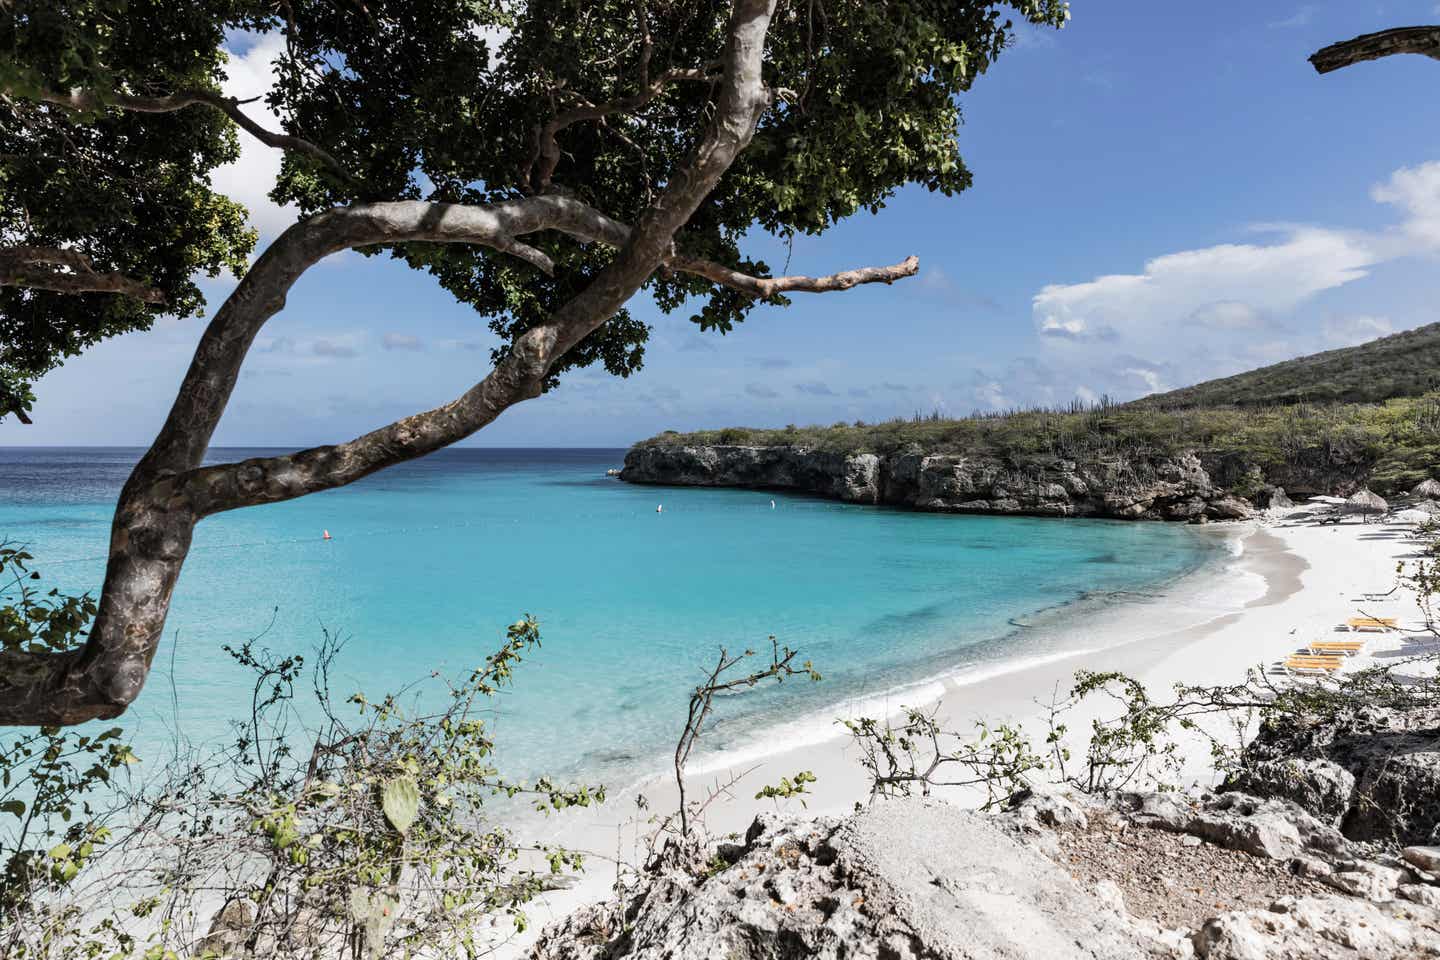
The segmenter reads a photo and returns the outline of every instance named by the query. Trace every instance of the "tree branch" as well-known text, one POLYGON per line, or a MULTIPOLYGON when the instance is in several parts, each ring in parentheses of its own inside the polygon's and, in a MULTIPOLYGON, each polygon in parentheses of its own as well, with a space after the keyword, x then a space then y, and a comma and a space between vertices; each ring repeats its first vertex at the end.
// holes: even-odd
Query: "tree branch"
POLYGON ((164 296, 159 290, 142 281, 127 276, 119 272, 96 272, 90 258, 74 250, 26 245, 0 249, 0 286, 14 286, 69 294, 86 293, 111 293, 133 297, 147 303, 164 304, 164 296))
POLYGON ((513 245, 516 236, 552 227, 579 235, 596 229, 590 209, 557 196, 534 197, 480 208, 417 203, 370 204, 330 211, 291 226, 257 261, 217 313, 201 339, 167 421, 121 491, 112 528, 109 558, 97 614, 83 651, 45 656, 0 654, 0 723, 67 724, 120 715, 141 691, 161 635, 172 594, 199 519, 218 510, 342 485, 389 465, 411 459, 475 432, 516 402, 538 395, 553 363, 615 314, 673 252, 673 239, 751 140, 769 100, 761 75, 764 46, 776 0, 735 0, 727 31, 722 82, 708 124, 687 161, 671 173, 662 194, 646 209, 610 264, 547 321, 524 333, 490 374, 454 402, 384 427, 353 442, 287 456, 200 469, 201 461, 238 378, 245 355, 265 321, 281 309, 290 288, 303 272, 323 257, 351 246, 424 240, 513 245))
POLYGON ((1418 54, 1440 60, 1440 26, 1417 26, 1391 29, 1364 35, 1324 47, 1308 58, 1319 74, 1325 74, 1357 63, 1400 54, 1418 54))
POLYGON ((788 292, 821 293, 848 290, 858 285, 879 282, 887 284, 916 275, 919 267, 919 258, 911 256, 901 263, 890 266, 859 268, 816 278, 800 275, 769 278, 758 278, 744 274, 714 262, 678 256, 669 259, 668 264, 675 269, 707 278, 715 282, 763 300, 788 292))
MULTIPOLYGON (((692 257, 680 252, 670 252, 663 261, 666 266, 677 271, 700 276, 758 299, 768 299, 787 292, 823 293, 848 290, 858 285, 881 282, 887 284, 916 275, 919 267, 919 259, 914 256, 892 266, 858 268, 816 278, 805 276, 755 277, 703 258, 692 257)), ((586 207, 586 215, 571 223, 565 230, 576 238, 618 248, 624 246, 631 234, 631 228, 595 209, 586 207)))
MULTIPOLYGON (((35 98, 42 102, 79 112, 89 112, 112 108, 139 113, 161 113, 174 112, 196 105, 205 105, 221 112, 261 142, 271 147, 304 154, 318 161, 352 185, 358 181, 335 157, 318 145, 299 137, 267 130, 241 110, 239 100, 206 90, 190 90, 164 96, 142 96, 113 92, 102 95, 94 91, 77 89, 69 92, 43 91, 35 98)), ((4 90, 5 95, 12 95, 12 91, 4 90)))
POLYGON ((630 113, 650 103, 674 82, 688 80, 714 83, 721 79, 715 71, 722 65, 717 61, 695 68, 668 70, 651 80, 649 67, 653 49, 645 6, 640 2, 637 11, 642 37, 638 69, 638 91, 632 95, 602 104, 594 104, 577 96, 580 106, 559 113, 548 122, 535 128, 532 135, 533 149, 524 173, 526 185, 531 192, 541 192, 548 188, 562 153, 556 137, 561 130, 578 122, 603 120, 611 115, 630 113))

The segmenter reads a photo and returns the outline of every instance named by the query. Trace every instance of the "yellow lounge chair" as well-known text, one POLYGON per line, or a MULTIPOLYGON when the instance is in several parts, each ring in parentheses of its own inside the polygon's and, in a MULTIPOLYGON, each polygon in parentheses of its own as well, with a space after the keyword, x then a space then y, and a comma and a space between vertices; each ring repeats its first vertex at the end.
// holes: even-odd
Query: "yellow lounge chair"
POLYGON ((1293 655, 1283 661, 1282 665, 1287 673, 1298 674, 1328 674, 1340 669, 1342 665, 1343 658, 1338 656, 1293 655))
POLYGON ((1346 623, 1351 631, 1383 631, 1397 629, 1398 620, 1394 618, 1356 617, 1349 619, 1346 623))
POLYGON ((1313 655, 1328 655, 1343 654, 1349 656, 1354 656, 1364 652, 1366 640, 1318 640, 1309 643, 1309 649, 1313 655))

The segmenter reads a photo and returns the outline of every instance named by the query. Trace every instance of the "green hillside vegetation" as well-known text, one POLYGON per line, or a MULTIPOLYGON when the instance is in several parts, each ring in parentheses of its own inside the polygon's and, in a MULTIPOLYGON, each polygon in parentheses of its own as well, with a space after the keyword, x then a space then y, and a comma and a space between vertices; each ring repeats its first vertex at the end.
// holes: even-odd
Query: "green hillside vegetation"
POLYGON ((1121 457, 1137 462, 1192 451, 1199 454, 1216 480, 1245 496, 1261 479, 1284 484, 1285 478, 1330 476, 1366 482, 1380 494, 1400 492, 1426 478, 1440 476, 1440 323, 1356 346, 1325 352, 1124 404, 1105 401, 1089 406, 1077 402, 1064 409, 1031 408, 953 419, 937 416, 778 429, 730 428, 689 433, 666 432, 641 444, 792 446, 837 453, 903 453, 992 455, 1021 463, 1039 458, 1082 460, 1121 457))
POLYGON ((1020 462, 1037 457, 1058 457, 1075 460, 1120 457, 1137 460, 1195 451, 1212 463, 1232 463, 1221 482, 1242 485, 1253 467, 1266 477, 1280 476, 1298 463, 1320 472, 1330 469, 1349 474, 1370 474, 1371 486, 1381 493, 1405 489, 1433 474, 1440 463, 1440 392, 1416 398, 1398 398, 1374 404, 1296 404, 1244 409, 1235 407, 1161 409, 1107 403, 1064 410, 1034 409, 956 419, 932 417, 777 429, 730 428, 682 434, 669 430, 643 444, 795 446, 837 453, 902 453, 996 455, 1020 462))
POLYGON ((1250 406, 1302 402, 1377 402, 1396 397, 1413 397, 1440 389, 1440 322, 1354 346, 1310 355, 1229 377, 1143 398, 1135 404, 1154 407, 1214 406, 1221 405, 1250 406))

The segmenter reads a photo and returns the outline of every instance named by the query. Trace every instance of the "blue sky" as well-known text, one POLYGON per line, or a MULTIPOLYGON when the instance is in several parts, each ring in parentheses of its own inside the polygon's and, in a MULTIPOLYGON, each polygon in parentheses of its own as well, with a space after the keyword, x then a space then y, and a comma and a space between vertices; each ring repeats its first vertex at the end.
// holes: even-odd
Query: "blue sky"
MULTIPOLYGON (((1385 27, 1440 22, 1437 0, 1178 4, 1117 0, 1072 0, 1073 21, 1063 32, 1029 32, 965 98, 961 146, 976 186, 954 199, 908 190, 875 217, 863 214, 825 236, 797 241, 790 272, 819 273, 920 255, 921 276, 897 285, 796 298, 792 308, 763 308, 729 336, 702 335, 683 317, 636 305, 655 328, 645 370, 626 381, 588 370, 571 375, 557 392, 516 407, 469 442, 482 445, 619 446, 661 430, 873 419, 939 409, 952 413, 1107 394, 1123 399, 1440 320, 1440 63, 1419 57, 1392 58, 1319 77, 1305 59, 1323 44, 1385 27)), ((454 397, 486 373, 491 339, 482 322, 423 276, 384 261, 346 254, 313 268, 257 343, 215 441, 222 445, 305 445, 338 441, 454 397)), ((204 322, 189 319, 106 343, 41 381, 33 426, 0 423, 0 444, 148 444, 163 419, 204 322)), ((289 216, 262 199, 279 158, 250 142, 240 163, 216 176, 219 186, 250 205, 261 233, 273 237, 289 216)), ((263 42, 232 62, 230 88, 245 97, 260 93, 270 77, 263 42)), ((786 255, 761 243, 755 251, 780 264, 786 255)), ((231 284, 209 285, 216 305, 231 284)))

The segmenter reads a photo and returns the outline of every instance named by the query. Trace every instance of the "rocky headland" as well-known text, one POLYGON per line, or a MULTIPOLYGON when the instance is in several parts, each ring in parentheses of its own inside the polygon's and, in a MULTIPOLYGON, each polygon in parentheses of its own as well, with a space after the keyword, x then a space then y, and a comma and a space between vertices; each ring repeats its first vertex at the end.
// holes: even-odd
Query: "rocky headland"
POLYGON ((900 453, 841 453, 796 446, 703 445, 653 442, 633 447, 626 456, 620 479, 631 483, 750 488, 795 491, 856 503, 889 505, 939 512, 1197 521, 1246 519, 1259 508, 1289 504, 1283 489, 1260 479, 1249 480, 1242 496, 1211 473, 1225 473, 1225 465, 1207 465, 1194 453, 1147 457, 1115 457, 1086 460, 1033 456, 1022 461, 995 455, 900 453))

